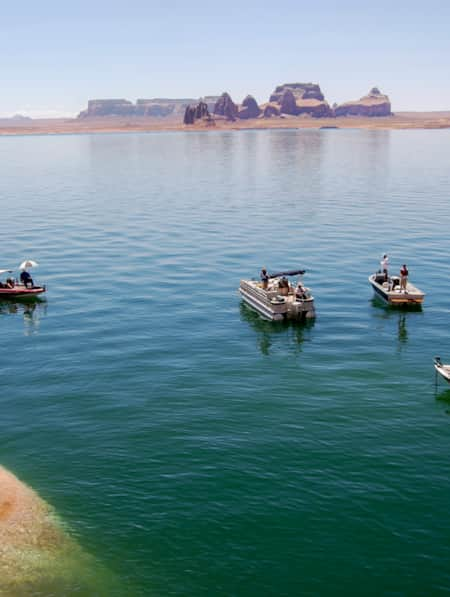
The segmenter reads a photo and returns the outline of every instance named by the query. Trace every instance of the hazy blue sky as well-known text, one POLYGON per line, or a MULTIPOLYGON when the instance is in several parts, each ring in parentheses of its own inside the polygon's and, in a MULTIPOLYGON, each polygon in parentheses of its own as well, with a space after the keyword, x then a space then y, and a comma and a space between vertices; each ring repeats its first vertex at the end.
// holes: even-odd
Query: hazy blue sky
POLYGON ((286 0, 278 1, 251 0, 210 2, 199 0, 157 2, 137 0, 128 1, 78 0, 72 3, 48 0, 17 2, 4 0, 0 12, 0 115, 10 115, 17 112, 35 115, 75 114, 85 107, 89 98, 196 97, 229 91, 236 102, 249 93, 263 103, 277 84, 298 81, 319 83, 329 103, 359 98, 375 85, 390 95, 393 110, 450 110, 450 4, 447 0, 373 1, 286 0))

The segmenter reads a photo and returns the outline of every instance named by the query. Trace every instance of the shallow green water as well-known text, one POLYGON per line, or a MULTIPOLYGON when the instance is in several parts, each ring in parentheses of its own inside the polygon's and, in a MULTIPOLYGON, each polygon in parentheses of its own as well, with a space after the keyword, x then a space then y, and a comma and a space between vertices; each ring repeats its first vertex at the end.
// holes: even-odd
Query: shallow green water
POLYGON ((0 199, 3 210, 4 239, 0 267, 14 267, 27 257, 41 262, 35 276, 49 284, 48 299, 32 308, 1 304, 2 372, 1 461, 54 506, 83 548, 97 559, 100 585, 105 566, 118 578, 118 595, 242 596, 283 595, 441 595, 450 591, 450 522, 450 391, 440 381, 436 388, 432 357, 437 354, 450 363, 449 170, 450 133, 446 131, 398 131, 307 130, 22 137, 0 138, 0 199), (263 264, 270 270, 306 267, 305 281, 316 295, 317 321, 304 327, 265 323, 240 303, 237 291, 240 277, 255 277, 263 264), (395 269, 407 261, 412 281, 427 293, 423 310, 416 312, 389 310, 373 300, 367 280, 386 250, 395 269))

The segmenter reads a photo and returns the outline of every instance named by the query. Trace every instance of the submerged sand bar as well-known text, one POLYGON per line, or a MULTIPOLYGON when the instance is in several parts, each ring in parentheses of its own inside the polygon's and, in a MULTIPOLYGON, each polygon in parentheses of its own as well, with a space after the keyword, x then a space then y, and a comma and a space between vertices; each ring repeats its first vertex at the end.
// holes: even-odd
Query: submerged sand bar
POLYGON ((107 117, 76 119, 39 119, 31 120, 0 119, 0 135, 25 135, 132 132, 175 131, 273 129, 290 129, 351 128, 388 130, 399 129, 437 129, 450 128, 450 111, 445 112, 398 112, 394 115, 383 117, 355 117, 315 118, 308 116, 288 116, 269 118, 265 119, 261 118, 229 122, 217 119, 214 126, 207 126, 202 120, 193 125, 185 125, 178 120, 167 118, 130 117, 126 118, 118 117, 107 117))
POLYGON ((104 569, 71 537, 51 506, 41 499, 37 493, 0 465, 0 595, 11 597, 30 595, 111 595, 115 580, 113 575, 104 569))

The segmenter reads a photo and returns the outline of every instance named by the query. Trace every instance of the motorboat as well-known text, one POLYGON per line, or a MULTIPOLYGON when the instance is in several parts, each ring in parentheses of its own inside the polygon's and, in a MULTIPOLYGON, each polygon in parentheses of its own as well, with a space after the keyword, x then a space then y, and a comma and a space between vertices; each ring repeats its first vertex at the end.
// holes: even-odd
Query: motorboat
MULTIPOLYGON (((18 279, 13 277, 9 277, 4 281, 0 281, 0 300, 7 299, 31 299, 46 292, 46 286, 35 285, 33 281, 27 282, 22 275, 18 279)), ((8 273, 11 274, 14 270, 0 269, 0 276, 8 273)))
POLYGON ((273 321, 280 321, 289 319, 296 320, 310 319, 315 317, 314 299, 309 288, 303 286, 302 277, 306 270, 291 270, 268 275, 268 282, 266 288, 263 282, 253 279, 240 281, 239 291, 244 302, 254 309, 264 318, 273 321), (294 276, 300 276, 298 283, 294 286, 287 278, 294 276))
POLYGON ((396 306, 405 305, 421 305, 424 300, 425 294, 408 280, 405 289, 401 289, 400 276, 388 276, 383 272, 378 272, 368 277, 369 282, 374 290, 375 294, 388 304, 396 306))
POLYGON ((450 382, 450 365, 443 364, 441 361, 440 357, 436 356, 435 358, 434 356, 434 365, 436 372, 440 374, 449 384, 450 382))

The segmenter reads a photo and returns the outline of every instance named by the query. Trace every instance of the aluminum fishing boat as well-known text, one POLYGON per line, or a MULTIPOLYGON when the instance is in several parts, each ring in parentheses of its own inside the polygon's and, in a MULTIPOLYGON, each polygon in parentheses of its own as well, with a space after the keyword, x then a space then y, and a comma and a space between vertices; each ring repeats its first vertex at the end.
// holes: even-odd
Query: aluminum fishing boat
POLYGON ((389 305, 422 305, 425 295, 422 291, 408 281, 407 281, 405 290, 400 288, 400 276, 390 276, 386 278, 385 273, 378 272, 368 277, 369 282, 374 290, 375 294, 389 305))
POLYGON ((303 286, 301 278, 305 270, 291 270, 268 275, 268 282, 266 288, 263 282, 255 280, 241 280, 239 290, 244 302, 258 312, 263 318, 274 321, 280 321, 290 319, 299 321, 315 317, 314 299, 309 288, 303 286), (293 276, 301 276, 295 287, 287 278, 293 276))

